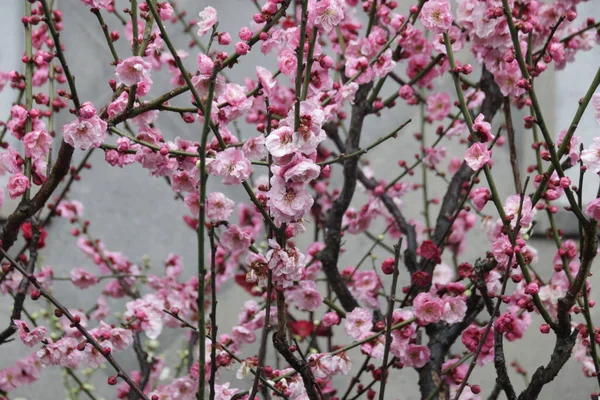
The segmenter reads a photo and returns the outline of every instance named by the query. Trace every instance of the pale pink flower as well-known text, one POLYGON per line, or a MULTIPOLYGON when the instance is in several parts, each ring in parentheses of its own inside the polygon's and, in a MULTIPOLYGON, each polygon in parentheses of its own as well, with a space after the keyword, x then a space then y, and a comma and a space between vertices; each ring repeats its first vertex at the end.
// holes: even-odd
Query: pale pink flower
POLYGON ((405 366, 416 368, 421 368, 429 361, 430 357, 430 351, 428 347, 424 345, 409 344, 405 351, 404 356, 400 358, 402 362, 405 366))
POLYGON ((430 95, 427 99, 427 108, 426 106, 427 117, 433 120, 442 120, 447 117, 450 112, 451 108, 450 97, 448 93, 444 92, 440 92, 430 95))
POLYGON ((469 196, 478 211, 480 211, 484 208, 487 203, 491 198, 491 193, 489 189, 485 187, 478 187, 470 192, 469 196))
POLYGON ((595 93, 592 97, 591 102, 596 112, 595 118, 597 123, 600 124, 600 93, 595 93))
POLYGON ((150 77, 150 72, 152 68, 152 65, 139 56, 132 56, 121 61, 117 66, 115 70, 115 74, 120 82, 126 86, 132 86, 142 82, 151 82, 150 77))
POLYGON ((439 322, 442 318, 444 311, 444 303, 440 298, 434 297, 428 293, 419 293, 415 298, 413 302, 414 312, 420 323, 424 325, 439 322))
POLYGON ((23 144, 24 142, 26 156, 34 159, 34 160, 45 156, 49 152, 50 146, 52 142, 52 138, 48 132, 44 130, 39 130, 35 131, 28 132, 22 139, 23 144))
POLYGON ((225 86, 222 94, 218 99, 227 103, 233 107, 238 107, 245 103, 248 99, 246 95, 246 89, 242 86, 237 84, 229 83, 225 86))
POLYGON ((82 268, 75 268, 70 272, 71 280, 74 285, 81 289, 85 289, 98 283, 99 279, 96 276, 82 268))
POLYGON ((351 312, 346 314, 346 319, 344 323, 344 328, 346 333, 351 337, 357 341, 360 337, 360 336, 366 333, 370 333, 373 326, 372 319, 372 315, 370 311, 364 308, 356 307, 351 312))
POLYGON ((441 263, 435 266, 432 277, 432 283, 440 285, 446 285, 454 280, 455 276, 454 269, 446 264, 441 263))
POLYGON ((321 28, 328 33, 343 20, 344 16, 343 5, 342 1, 338 0, 321 0, 317 2, 311 2, 309 9, 309 21, 316 26, 321 28))
POLYGON ((291 164, 286 167, 283 176, 286 182, 303 183, 307 183, 315 179, 319 176, 321 172, 321 168, 316 164, 312 160, 304 158, 300 161, 296 163, 293 162, 297 160, 295 157, 291 164))
POLYGON ((86 150, 93 147, 99 147, 104 142, 107 128, 107 123, 95 115, 94 117, 87 119, 78 118, 77 120, 63 126, 63 137, 64 141, 74 147, 82 150, 86 150))
POLYGON ((268 261, 268 267, 272 272, 274 282, 281 285, 285 288, 292 286, 294 282, 301 279, 303 270, 305 266, 305 257, 296 247, 288 246, 284 249, 275 241, 271 239, 269 241, 270 250, 267 252, 266 257, 268 261))
POLYGON ((292 127, 288 126, 282 126, 273 131, 266 137, 265 142, 266 147, 271 155, 274 157, 283 157, 294 153, 299 150, 299 145, 294 140, 294 131, 292 127))
POLYGON ((496 261, 503 266, 507 266, 510 258, 513 265, 515 262, 515 257, 513 254, 513 248, 508 237, 502 233, 493 241, 492 245, 492 249, 493 255, 496 261))
POLYGON ((82 0, 82 2, 91 8, 104 9, 108 9, 112 2, 112 0, 82 0))
POLYGON ((226 249, 230 251, 243 251, 247 250, 251 243, 251 237, 238 226, 234 224, 230 224, 223 232, 220 239, 222 246, 226 249))
POLYGON ((512 227, 516 226, 517 219, 520 213, 520 224, 522 227, 526 227, 530 225, 532 221, 534 216, 534 212, 532 206, 532 202, 530 197, 526 195, 523 198, 523 205, 522 209, 520 208, 521 202, 521 195, 510 195, 506 200, 503 208, 506 216, 512 218, 511 223, 512 227))
POLYGON ((226 197, 223 193, 217 192, 212 192, 207 196, 206 203, 206 215, 208 219, 212 222, 220 222, 228 220, 233 213, 235 204, 234 201, 226 197))
POLYGON ((30 186, 29 180, 24 174, 18 173, 11 176, 8 181, 7 188, 9 195, 11 199, 15 199, 23 195, 30 186))
POLYGON ((136 321, 140 322, 141 329, 145 332, 148 337, 153 340, 157 338, 162 331, 164 323, 163 322, 164 314, 163 309, 165 305, 163 300, 154 294, 147 294, 142 298, 131 301, 126 304, 127 311, 123 314, 125 318, 129 319, 135 317, 136 321))
POLYGON ((73 218, 80 217, 83 215, 83 210, 84 210, 83 206, 79 201, 75 200, 70 201, 64 200, 59 203, 59 204, 56 208, 57 215, 61 217, 69 220, 73 218))
POLYGON ((454 18, 451 12, 450 2, 447 0, 429 0, 424 3, 420 13, 420 20, 425 28, 435 33, 442 33, 450 28, 454 19, 454 18))
POLYGON ((300 183, 291 183, 286 185, 282 177, 274 176, 271 181, 272 186, 268 193, 268 198, 267 205, 277 221, 284 222, 292 222, 301 219, 310 209, 314 202, 313 198, 306 190, 304 184, 300 183))
POLYGON ((16 326, 21 340, 26 346, 31 347, 35 346, 37 344, 45 337, 47 330, 44 326, 39 326, 30 331, 30 329, 25 321, 19 320, 13 320, 13 322, 16 326))
POLYGON ((316 311, 322 303, 323 298, 317 289, 316 283, 312 281, 302 281, 297 285, 293 286, 286 294, 286 299, 292 303, 301 310, 306 311, 316 311))
POLYGON ((215 384, 215 400, 231 400, 235 394, 239 392, 239 389, 235 388, 229 389, 230 385, 230 382, 227 382, 222 385, 215 384))
POLYGON ((216 157, 207 163, 207 172, 210 174, 222 177, 222 183, 226 185, 238 185, 249 178, 251 171, 251 162, 244 155, 241 151, 235 148, 228 148, 223 151, 217 153, 216 157))
POLYGON ((600 221, 600 198, 596 198, 589 203, 588 204, 585 209, 585 214, 597 221, 600 221))
POLYGON ((201 12, 199 14, 200 19, 197 25, 199 29, 197 33, 201 36, 205 35, 215 25, 217 21, 217 11, 212 7, 208 6, 201 12))
MULTIPOLYGON (((594 137, 592 145, 588 148, 583 150, 581 154, 581 159, 588 170, 594 173, 600 173, 600 137, 594 137)), ((598 95, 599 99, 600 102, 600 95, 598 95)))
POLYGON ((244 343, 248 344, 252 343, 256 340, 256 336, 254 332, 250 330, 246 327, 239 325, 232 328, 232 334, 233 338, 236 342, 241 344, 244 343))
POLYGON ((265 137, 261 135, 247 139, 243 146, 242 150, 245 156, 250 159, 256 159, 261 160, 267 156, 267 150, 265 146, 265 137))
POLYGON ((459 296, 455 297, 448 297, 444 299, 444 314, 443 312, 442 320, 449 324, 452 324, 460 322, 463 320, 466 314, 467 308, 466 300, 464 296, 459 296))
POLYGON ((468 166, 475 171, 479 170, 489 163, 491 159, 491 152, 487 148, 486 144, 478 142, 473 144, 466 150, 464 158, 468 166))
POLYGON ((256 69, 258 80, 263 89, 267 96, 270 96, 272 89, 276 86, 277 82, 273 77, 273 74, 267 69, 261 66, 257 66, 256 69))

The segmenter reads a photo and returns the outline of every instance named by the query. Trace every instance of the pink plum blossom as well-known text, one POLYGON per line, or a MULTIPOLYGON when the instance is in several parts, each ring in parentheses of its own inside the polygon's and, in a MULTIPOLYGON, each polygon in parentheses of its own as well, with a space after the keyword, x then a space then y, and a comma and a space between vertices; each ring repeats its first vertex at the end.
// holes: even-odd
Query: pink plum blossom
POLYGON ((362 335, 370 332, 373 326, 372 321, 372 316, 371 312, 365 309, 357 307, 355 309, 346 315, 346 319, 344 323, 344 327, 345 331, 348 335, 354 339, 358 340, 360 337, 362 335))
POLYGON ((198 28, 199 28, 197 33, 199 36, 203 36, 216 24, 217 20, 217 12, 212 6, 207 6, 203 11, 199 13, 200 20, 197 24, 198 28))
POLYGON ((16 326, 21 340, 26 346, 31 347, 36 345, 45 337, 47 330, 44 326, 39 326, 30 331, 30 329, 25 321, 19 320, 13 320, 13 322, 16 326))
POLYGON ((235 148, 228 148, 223 151, 217 153, 216 157, 207 162, 207 170, 210 174, 222 177, 222 183, 226 185, 237 185, 247 180, 250 175, 251 169, 251 163, 244 155, 241 151, 235 148))
POLYGON ((141 56, 133 56, 125 59, 118 64, 115 70, 115 74, 118 78, 119 82, 126 86, 132 86, 144 82, 151 83, 150 76, 150 72, 152 67, 150 63, 145 61, 141 56))
POLYGON ((11 199, 15 199, 19 197, 25 193, 28 188, 30 188, 30 182, 28 178, 24 175, 20 173, 12 175, 9 179, 7 186, 8 191, 11 199))
POLYGON ((222 222, 228 220, 233 213, 235 204, 234 201, 226 197, 223 193, 217 192, 212 192, 208 194, 206 201, 206 215, 211 222, 222 222))
POLYGON ((451 12, 450 2, 447 0, 430 0, 425 2, 420 13, 420 20, 425 28, 435 33, 442 33, 450 28, 454 19, 454 18, 451 12))
POLYGON ((85 119, 79 118, 72 122, 63 126, 63 137, 64 141, 74 147, 82 150, 86 150, 90 148, 97 147, 104 143, 107 127, 107 123, 96 115, 91 118, 85 119))
POLYGON ((415 316, 418 318, 419 322, 425 325, 438 322, 442 319, 444 312, 444 302, 440 299, 434 297, 428 293, 419 293, 415 298, 413 302, 415 316))
POLYGON ((465 161, 469 167, 475 171, 479 170, 489 163, 491 160, 491 152, 487 148, 486 144, 477 142, 471 145, 467 150, 464 157, 465 161))
POLYGON ((588 203, 588 204, 585 209, 585 211, 586 215, 597 221, 600 221, 600 198, 597 198, 588 203))

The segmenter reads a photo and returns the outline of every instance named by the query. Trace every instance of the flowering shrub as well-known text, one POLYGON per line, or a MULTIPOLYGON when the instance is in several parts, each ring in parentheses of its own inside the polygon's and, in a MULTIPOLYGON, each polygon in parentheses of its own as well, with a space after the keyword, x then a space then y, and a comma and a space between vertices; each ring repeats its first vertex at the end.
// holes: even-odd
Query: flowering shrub
POLYGON ((460 0, 426 0, 409 7, 391 0, 265 0, 240 32, 221 32, 217 10, 206 6, 190 26, 172 1, 134 0, 123 10, 112 0, 85 0, 72 6, 91 10, 113 59, 112 99, 106 104, 93 104, 80 97, 68 61, 74 54, 60 42, 64 17, 51 0, 25 1, 23 71, 0 71, 0 89, 19 93, 1 132, 0 173, 8 175, 7 196, 21 201, 2 226, 0 292, 14 307, 7 328, 0 333, 0 345, 33 348, 28 356, 0 369, 0 396, 7 399, 16 388, 34 384, 47 367, 64 369, 70 398, 95 395, 79 372, 103 366, 113 371, 107 381, 112 398, 147 399, 251 399, 275 396, 288 399, 392 398, 385 384, 406 369, 416 369, 422 399, 479 399, 482 389, 471 376, 474 369, 492 363, 498 376, 490 398, 535 399, 572 357, 581 363, 584 375, 600 380, 597 350, 600 334, 590 317, 595 298, 587 280, 596 253, 600 198, 583 205, 581 188, 564 174, 568 168, 578 168, 580 175, 600 173, 600 136, 586 149, 575 134, 587 106, 594 109, 600 125, 600 68, 583 94, 571 124, 559 133, 550 131, 535 88, 547 68, 565 69, 579 51, 591 50, 600 40, 599 22, 576 20, 578 1, 460 0), (181 220, 196 234, 198 257, 193 264, 171 253, 160 269, 134 263, 126 254, 109 249, 91 233, 94 216, 85 214, 84 204, 68 195, 93 151, 104 152, 106 162, 116 169, 138 163, 153 177, 167 181, 176 198, 188 207, 181 220), (359 161, 378 146, 404 146, 404 128, 415 121, 395 121, 397 128, 371 143, 360 141, 366 116, 391 118, 399 108, 421 110, 420 151, 414 162, 398 161, 399 172, 373 170, 359 161), (502 343, 521 339, 528 329, 556 338, 547 364, 534 372, 519 395, 511 381, 502 343), (39 265, 46 241, 48 223, 59 216, 69 221, 78 247, 91 263, 73 269, 67 277, 56 276, 51 267, 39 265), (237 324, 228 333, 218 330, 220 289, 230 282, 253 298, 241 304, 237 324), (533 133, 536 162, 522 179, 516 149, 512 108, 524 110, 524 129, 533 133), (537 254, 529 241, 536 221, 546 217, 555 246, 554 269, 535 269, 537 254), (190 351, 177 367, 152 350, 168 330, 179 331, 190 351), (73 291, 102 286, 102 294, 87 312, 65 302, 54 281, 69 280, 73 291), (506 199, 498 193, 494 149, 508 141, 514 190, 506 199), (154 124, 169 112, 195 127, 197 138, 166 137, 154 124), (229 81, 226 70, 242 68, 248 52, 273 59, 279 70, 256 66, 244 82, 229 81), (579 242, 566 239, 554 220, 562 200, 579 224, 579 242), (341 266, 340 254, 360 238, 374 241, 368 253, 353 266, 341 266), (466 257, 467 232, 483 228, 490 242, 477 259, 466 257), (427 175, 447 178, 447 190, 443 200, 428 198, 427 175), (190 52, 178 48, 168 33, 183 28, 193 39, 190 52), (127 372, 115 358, 118 353, 136 354, 140 369, 127 372), (223 185, 244 188, 244 201, 236 202, 217 189, 223 185), (370 270, 363 266, 376 247, 390 253, 370 270), (403 203, 404 195, 423 191, 423 204, 403 203), (55 128, 53 115, 71 113, 70 123, 55 128), (172 90, 157 94, 153 83, 170 79, 172 90), (236 134, 238 120, 256 129, 255 133, 236 134), (404 217, 414 209, 423 210, 423 221, 404 217), (114 42, 128 42, 128 54, 118 54, 114 42), (464 147, 458 155, 443 146, 451 141, 464 147), (425 141, 426 126, 434 126, 436 141, 425 141), (452 92, 436 90, 445 80, 455 84, 452 92), (76 151, 87 154, 80 165, 71 162, 76 151), (387 227, 381 235, 372 235, 369 229, 382 224, 387 227), (185 56, 197 61, 192 71, 183 66, 185 56), (13 135, 23 146, 9 146, 5 135, 13 135), (399 288, 399 276, 406 275, 410 284, 399 288), (491 127, 498 112, 505 120, 491 127), (474 56, 476 66, 459 61, 474 56), (20 237, 26 244, 21 250, 14 246, 20 237), (231 368, 239 381, 226 378, 231 368), (269 349, 277 362, 266 359, 269 349))

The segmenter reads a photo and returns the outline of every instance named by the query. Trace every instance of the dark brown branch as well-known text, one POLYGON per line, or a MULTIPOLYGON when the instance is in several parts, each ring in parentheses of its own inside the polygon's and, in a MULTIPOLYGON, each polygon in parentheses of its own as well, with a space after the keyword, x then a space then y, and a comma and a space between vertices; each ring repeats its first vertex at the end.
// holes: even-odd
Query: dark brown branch
POLYGON ((510 160, 513 177, 515 188, 516 193, 522 193, 522 186, 518 161, 517 154, 515 139, 515 132, 512 120, 511 106, 509 97, 504 97, 503 108, 507 135, 509 146, 510 160))
POLYGON ((513 386, 510 380, 507 369, 506 362, 504 354, 503 341, 503 335, 500 331, 495 331, 494 334, 494 363, 496 370, 497 374, 496 381, 497 385, 503 389, 507 396, 508 400, 516 400, 516 394, 513 386))
POLYGON ((267 348, 267 340, 270 327, 270 317, 272 290, 273 286, 272 281, 272 271, 268 270, 267 292, 265 313, 265 320, 261 337, 261 342, 259 350, 257 370, 256 375, 249 398, 249 400, 254 400, 258 389, 258 384, 263 372, 267 348))
MULTIPOLYGON (((323 265, 323 270, 332 289, 336 294, 343 308, 348 312, 352 311, 358 304, 343 281, 337 266, 341 245, 341 237, 342 219, 352 200, 356 187, 359 156, 344 161, 343 173, 344 179, 343 187, 339 197, 335 200, 326 220, 325 229, 325 249, 320 253, 319 257, 323 265)), ((356 94, 350 125, 349 134, 344 147, 344 153, 352 153, 358 150, 364 119, 369 108, 367 96, 373 84, 361 85, 356 94)))

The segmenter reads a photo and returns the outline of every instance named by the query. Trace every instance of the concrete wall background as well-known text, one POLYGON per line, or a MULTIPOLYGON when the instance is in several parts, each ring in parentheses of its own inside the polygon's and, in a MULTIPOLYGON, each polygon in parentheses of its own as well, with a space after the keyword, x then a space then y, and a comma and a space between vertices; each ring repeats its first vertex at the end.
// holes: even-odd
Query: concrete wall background
MULTIPOLYGON (((84 202, 86 218, 91 219, 91 234, 103 240, 107 249, 125 253, 131 260, 139 262, 147 255, 157 267, 171 252, 183 255, 187 275, 195 272, 196 236, 181 220, 187 210, 181 202, 173 201, 173 193, 162 180, 150 177, 146 171, 136 165, 120 169, 111 167, 104 162, 102 152, 96 152, 92 158, 93 170, 84 172, 82 181, 74 185, 70 197, 84 202)), ((107 45, 97 38, 101 33, 95 18, 79 0, 55 0, 64 13, 65 30, 61 37, 67 49, 66 55, 77 81, 80 98, 100 106, 109 99, 111 93, 106 83, 113 73, 107 45)), ((72 268, 80 266, 93 268, 92 264, 75 248, 76 239, 69 235, 70 225, 65 221, 56 219, 51 226, 46 248, 42 251, 43 263, 53 267, 57 276, 67 276, 72 268)), ((411 135, 419 129, 414 121, 397 139, 377 148, 367 156, 377 177, 391 178, 397 174, 396 160, 402 158, 410 161, 418 150, 418 144, 411 135)), ((194 17, 207 5, 215 6, 220 16, 219 31, 229 31, 235 39, 239 26, 248 25, 255 8, 250 0, 225 0, 218 2, 191 0, 178 0, 179 8, 189 10, 189 18, 194 17)), ((531 373, 539 366, 547 363, 553 344, 552 336, 542 336, 537 332, 541 320, 536 318, 522 341, 504 344, 508 362, 516 359, 531 373)), ((540 399, 586 398, 595 388, 595 381, 583 377, 578 363, 570 360, 553 384, 548 385, 540 399)), ((366 145, 392 130, 409 117, 417 118, 416 109, 399 106, 394 109, 384 111, 381 118, 368 117, 361 143, 366 145)), ((47 369, 36 384, 17 390, 16 394, 26 399, 65 399, 60 369, 47 369)), ((219 295, 220 332, 227 332, 236 324, 238 311, 245 296, 232 282, 219 295)), ((408 371, 394 372, 386 397, 392 399, 417 399, 416 372, 408 371)), ((165 114, 157 123, 166 138, 181 137, 198 141, 201 127, 187 125, 176 116, 165 114)), ((80 291, 57 281, 55 292, 58 298, 69 307, 87 309, 96 299, 94 291, 80 291)), ((513 193, 507 148, 494 151, 496 163, 493 173, 504 197, 513 193)), ((255 49, 244 61, 244 65, 227 72, 232 81, 242 83, 244 76, 254 76, 254 65, 258 63, 274 71, 276 64, 272 58, 265 58, 255 49)), ((372 244, 361 238, 348 238, 345 252, 340 260, 340 267, 353 266, 372 244)), ((531 244, 538 249, 540 260, 536 270, 548 277, 552 270, 553 244, 542 239, 532 239, 531 244)), ((473 262, 489 245, 487 239, 478 232, 472 232, 463 259, 473 262)), ((16 342, 0 347, 0 368, 8 366, 30 350, 16 342)), ((180 345, 178 332, 170 332, 162 341, 158 352, 168 359, 176 359, 180 345)), ((471 381, 480 384, 487 395, 494 384, 495 372, 491 364, 473 374, 471 381)), ((106 377, 113 373, 106 369, 94 374, 93 382, 98 393, 106 399, 115 398, 113 389, 106 386, 106 377)), ((406 196, 404 210, 407 217, 420 217, 421 194, 416 192, 406 196)), ((21 34, 19 20, 12 27, 0 24, 2 48, 21 34)), ((16 0, 0 1, 0 12, 20 16, 21 2, 16 0)), ((445 182, 430 175, 430 197, 442 197, 445 192, 445 182)), ((163 72, 155 75, 153 93, 158 95, 169 88, 168 78, 163 72)), ((553 86, 539 85, 547 89, 542 97, 550 113, 555 109, 553 86)), ((170 27, 172 38, 182 49, 189 41, 178 28, 170 27)), ((227 187, 219 187, 228 197, 245 202, 245 192, 227 187)), ((3 301, 0 305, 0 326, 7 324, 11 304, 3 301)), ((136 368, 135 358, 121 353, 118 357, 128 371, 136 368)), ((447 143, 449 154, 461 156, 464 149, 455 143, 447 143)), ((513 383, 518 391, 524 387, 523 380, 509 368, 513 383)), ((107 20, 110 29, 122 29, 116 19, 108 15, 107 20)), ((126 55, 126 44, 124 38, 116 44, 120 55, 126 55)), ((525 155, 530 138, 525 133, 520 134, 525 155)), ((453 91, 451 82, 447 80, 435 89, 453 91)), ((250 387, 250 381, 240 382, 233 380, 232 386, 243 388, 250 387)), ((57 128, 71 119, 64 112, 57 122, 57 128)), ((192 50, 186 62, 188 66, 194 65, 196 52, 192 50)), ((255 135, 254 131, 240 124, 245 137, 255 135)), ((7 53, 0 52, 1 67, 9 69, 4 63, 7 53)), ((25 305, 31 312, 39 305, 29 302, 25 305)), ((600 316, 597 309, 592 309, 592 316, 596 322, 600 316)), ((400 285, 408 282, 408 274, 402 273, 400 285)), ((249 346, 242 354, 251 355, 256 350, 249 346)), ((362 195, 355 196, 354 204, 360 207, 362 195)), ((578 98, 584 94, 576 91, 569 95, 578 98)), ((353 351, 354 358, 359 365, 362 359, 353 351)), ((76 151, 75 162, 83 156, 82 152, 76 151)), ((524 159, 521 164, 523 171, 530 160, 524 159)), ((593 276, 592 284, 600 284, 598 277, 593 276)), ((371 231, 380 232, 383 227, 372 227, 371 231)), ((522 124, 515 114, 515 127, 522 124)), ((494 126, 501 124, 501 117, 497 117, 494 126)), ((577 71, 570 70, 571 78, 576 77, 577 71)), ((432 215, 437 216, 437 207, 433 206, 432 215)), ((8 203, 2 213, 11 211, 8 203)), ((588 111, 585 119, 593 118, 588 111)))

